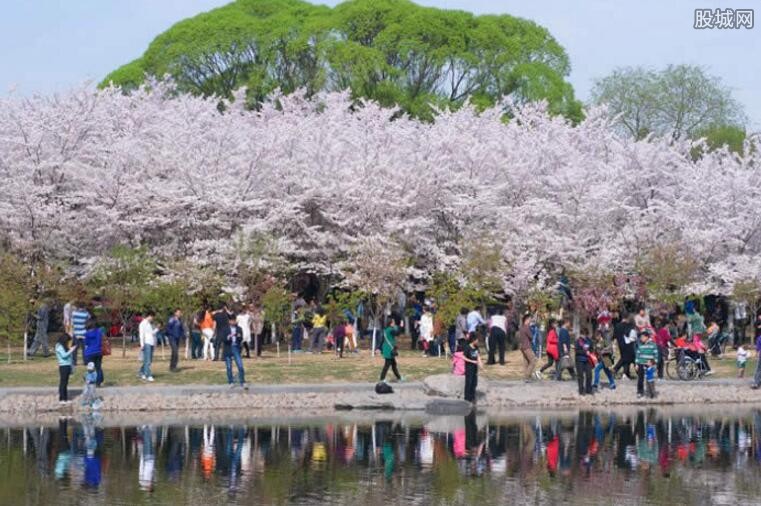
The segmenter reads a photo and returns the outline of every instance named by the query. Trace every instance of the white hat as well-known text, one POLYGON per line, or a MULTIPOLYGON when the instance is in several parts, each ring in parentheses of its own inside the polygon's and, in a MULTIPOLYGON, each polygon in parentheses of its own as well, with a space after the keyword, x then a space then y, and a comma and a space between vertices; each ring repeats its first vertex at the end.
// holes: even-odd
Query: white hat
POLYGON ((92 371, 95 370, 95 366, 94 362, 89 362, 87 365, 87 369, 88 371, 92 371))

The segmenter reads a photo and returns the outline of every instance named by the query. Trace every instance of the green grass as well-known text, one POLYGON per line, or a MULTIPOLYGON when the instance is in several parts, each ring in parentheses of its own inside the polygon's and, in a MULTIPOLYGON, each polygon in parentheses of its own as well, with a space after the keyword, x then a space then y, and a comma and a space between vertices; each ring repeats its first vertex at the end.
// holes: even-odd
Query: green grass
MULTIPOLYGON (((261 358, 243 359, 247 382, 266 384, 377 382, 383 361, 379 354, 373 359, 366 350, 359 355, 349 354, 339 360, 330 352, 318 356, 307 353, 292 355, 290 363, 284 351, 278 359, 275 350, 267 349, 261 358)), ((0 355, 0 387, 17 386, 56 386, 58 381, 58 369, 54 357, 44 358, 38 357, 22 362, 20 349, 13 349, 12 354, 13 361, 8 365, 5 350, 0 355)), ((225 382, 225 362, 217 362, 185 360, 181 351, 180 372, 171 374, 168 370, 169 348, 165 350, 163 359, 160 347, 154 355, 153 374, 159 384, 220 384, 225 382)), ((122 358, 121 349, 114 345, 113 355, 104 359, 103 367, 107 386, 114 385, 122 386, 143 384, 137 376, 139 365, 136 348, 128 349, 126 358, 122 358)), ((449 361, 444 358, 424 357, 418 352, 403 350, 398 360, 400 372, 407 380, 418 380, 432 374, 448 373, 451 369, 449 361)), ((484 377, 494 379, 521 379, 523 360, 518 351, 508 353, 506 366, 487 367, 482 373, 484 377)), ((715 372, 714 378, 736 377, 735 359, 733 355, 722 360, 712 359, 711 364, 715 372)), ((80 365, 70 382, 74 386, 81 384, 84 368, 80 365)), ((756 358, 747 363, 746 377, 752 377, 756 364, 756 358)))

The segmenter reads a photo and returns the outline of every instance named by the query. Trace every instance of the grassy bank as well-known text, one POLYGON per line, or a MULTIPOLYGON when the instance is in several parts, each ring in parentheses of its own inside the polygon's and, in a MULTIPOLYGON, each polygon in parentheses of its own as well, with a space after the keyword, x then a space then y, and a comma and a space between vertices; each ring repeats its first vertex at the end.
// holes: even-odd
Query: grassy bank
MULTIPOLYGON (((247 382, 272 384, 287 383, 376 382, 384 360, 378 355, 372 359, 366 350, 357 355, 350 353, 340 360, 332 353, 326 352, 319 356, 306 353, 292 355, 289 363, 287 353, 282 352, 278 358, 275 349, 266 349, 261 358, 243 359, 247 382)), ((153 372, 157 384, 219 384, 225 382, 225 363, 184 359, 184 348, 181 352, 180 373, 169 373, 169 347, 162 353, 160 346, 154 355, 153 372)), ((20 348, 12 350, 12 362, 8 364, 5 349, 0 354, 0 387, 19 386, 52 386, 58 383, 58 369, 54 357, 44 358, 38 357, 22 362, 20 348)), ((142 383, 136 374, 139 367, 137 348, 130 348, 125 358, 121 357, 121 350, 115 346, 113 355, 104 359, 104 371, 107 386, 128 386, 142 383)), ((447 373, 450 369, 449 361, 444 358, 424 357, 418 352, 402 350, 398 361, 400 370, 407 380, 418 380, 432 374, 447 373)), ((520 379, 524 362, 518 351, 508 353, 506 366, 488 366, 483 373, 483 377, 494 379, 520 379)), ((735 377, 736 373, 734 355, 710 361, 717 378, 735 377)), ((71 381, 72 386, 81 384, 84 370, 80 365, 71 381)), ((757 361, 753 359, 748 362, 746 375, 751 378, 757 361)))

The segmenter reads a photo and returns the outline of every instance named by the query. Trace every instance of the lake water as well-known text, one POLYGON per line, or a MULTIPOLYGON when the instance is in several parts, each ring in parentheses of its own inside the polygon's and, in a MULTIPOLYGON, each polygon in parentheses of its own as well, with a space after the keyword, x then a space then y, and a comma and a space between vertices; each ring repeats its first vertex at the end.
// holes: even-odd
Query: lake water
POLYGON ((712 415, 651 410, 627 410, 616 412, 548 412, 493 416, 444 417, 415 421, 396 419, 364 422, 361 415, 307 422, 284 420, 275 424, 236 423, 111 426, 101 418, 62 419, 47 426, 0 429, 0 504, 130 504, 347 504, 367 506, 393 504, 465 504, 482 506, 504 504, 761 504, 761 410, 715 411, 712 415))

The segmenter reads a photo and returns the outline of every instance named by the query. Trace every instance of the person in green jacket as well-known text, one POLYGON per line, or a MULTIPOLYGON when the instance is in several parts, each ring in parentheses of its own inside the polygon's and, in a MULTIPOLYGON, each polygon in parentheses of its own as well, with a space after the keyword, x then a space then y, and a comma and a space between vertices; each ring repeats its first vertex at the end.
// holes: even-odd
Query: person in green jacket
POLYGON ((387 327, 383 330, 383 342, 381 346, 381 352, 384 359, 384 365, 381 373, 380 380, 384 381, 389 368, 391 368, 394 374, 399 381, 403 381, 398 369, 396 360, 397 352, 396 338, 400 331, 395 318, 392 316, 387 327))
POLYGON ((637 368, 638 381, 637 382, 637 397, 640 398, 644 396, 644 385, 647 367, 650 360, 657 362, 658 358, 658 349, 656 344, 651 337, 649 328, 640 333, 640 341, 636 353, 635 363, 637 368))

